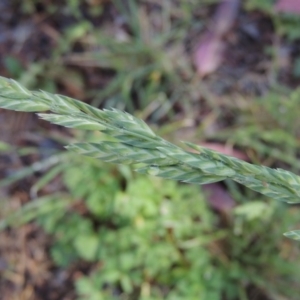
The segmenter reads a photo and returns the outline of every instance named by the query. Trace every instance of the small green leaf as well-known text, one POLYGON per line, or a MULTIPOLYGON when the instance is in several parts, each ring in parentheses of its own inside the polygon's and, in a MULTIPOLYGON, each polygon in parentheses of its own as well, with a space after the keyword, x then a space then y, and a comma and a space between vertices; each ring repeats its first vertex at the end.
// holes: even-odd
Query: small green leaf
POLYGON ((284 233, 284 237, 285 236, 291 239, 296 240, 300 240, 300 230, 294 230, 292 231, 291 231, 284 233))
POLYGON ((90 233, 90 234, 89 235, 88 233, 77 236, 74 242, 74 246, 81 257, 86 260, 91 261, 95 260, 96 258, 97 251, 99 246, 99 237, 94 234, 90 233))

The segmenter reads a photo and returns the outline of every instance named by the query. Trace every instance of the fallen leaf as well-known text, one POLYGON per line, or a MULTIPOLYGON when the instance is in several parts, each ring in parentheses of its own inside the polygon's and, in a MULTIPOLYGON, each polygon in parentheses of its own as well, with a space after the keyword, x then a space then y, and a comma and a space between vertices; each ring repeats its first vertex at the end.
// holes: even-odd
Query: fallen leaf
POLYGON ((222 59, 222 55, 224 51, 224 44, 222 40, 219 36, 211 34, 206 34, 202 39, 196 48, 194 55, 194 63, 198 74, 203 77, 213 72, 218 68, 221 63, 222 59))
POLYGON ((219 5, 210 25, 208 31, 204 33, 197 46, 194 53, 194 63, 198 74, 203 77, 215 71, 219 67, 221 63, 223 58, 223 54, 225 47, 224 37, 229 31, 232 27, 237 16, 240 0, 223 0, 219 5))
POLYGON ((229 31, 233 26, 237 16, 240 4, 240 0, 225 0, 220 3, 213 19, 213 25, 212 23, 213 32, 218 35, 222 36, 229 32, 229 31))
POLYGON ((229 147, 223 144, 215 143, 209 143, 205 142, 207 143, 201 143, 200 145, 203 147, 205 147, 216 151, 226 155, 232 156, 239 159, 247 161, 249 160, 248 156, 243 152, 232 148, 233 147, 229 147))
POLYGON ((235 205, 235 201, 234 200, 222 185, 218 183, 213 183, 211 184, 203 185, 202 188, 207 194, 207 199, 212 208, 220 212, 227 213, 231 211, 235 205))

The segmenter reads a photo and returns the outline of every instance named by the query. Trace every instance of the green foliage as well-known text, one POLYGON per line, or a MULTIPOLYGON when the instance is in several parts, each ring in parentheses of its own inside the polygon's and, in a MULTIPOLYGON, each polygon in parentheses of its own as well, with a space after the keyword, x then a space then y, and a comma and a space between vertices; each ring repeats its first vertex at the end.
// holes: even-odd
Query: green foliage
MULTIPOLYGON (((117 292, 128 296, 135 293, 145 285, 149 285, 149 296, 163 296, 164 292, 160 285, 170 287, 174 285, 189 270, 196 255, 200 257, 194 267, 209 267, 208 251, 195 246, 204 245, 221 236, 218 232, 209 235, 205 233, 213 230, 214 224, 212 214, 207 208, 199 190, 195 187, 191 188, 186 186, 177 187, 174 182, 164 182, 143 177, 133 178, 128 182, 124 192, 118 186, 121 178, 108 174, 115 171, 99 167, 86 160, 84 165, 80 163, 67 171, 64 176, 70 192, 76 199, 80 198, 84 199, 88 211, 86 216, 73 211, 63 214, 53 222, 53 215, 41 218, 39 222, 51 233, 55 236, 57 241, 52 253, 56 262, 61 265, 68 263, 68 259, 80 258, 92 262, 98 262, 98 266, 90 279, 84 277, 78 281, 77 285, 79 293, 90 299, 101 297, 109 300, 117 292), (188 251, 186 259, 182 252, 191 243, 192 250, 188 251), (80 187, 75 179, 80 179, 80 187)), ((210 291, 206 288, 207 280, 198 275, 194 284, 193 292, 183 290, 183 295, 197 295, 198 291, 204 295, 210 291)), ((175 287, 171 294, 179 296, 182 292, 175 287)))
MULTIPOLYGON (((59 266, 65 267, 79 260, 94 264, 86 273, 77 279, 76 284, 79 299, 196 299, 200 298, 217 299, 244 299, 249 285, 270 295, 287 295, 286 287, 296 284, 295 279, 299 276, 298 271, 285 255, 280 255, 279 250, 281 242, 278 238, 282 226, 289 227, 297 221, 297 214, 282 207, 279 203, 255 201, 243 204, 235 209, 230 223, 221 225, 221 221, 207 205, 202 192, 197 186, 178 184, 172 181, 164 181, 158 178, 141 175, 134 176, 128 168, 123 166, 116 168, 89 158, 73 158, 71 164, 62 171, 62 179, 67 188, 69 199, 64 195, 55 195, 55 201, 48 202, 49 209, 33 210, 29 207, 25 209, 31 213, 31 220, 35 219, 47 232, 52 234, 55 242, 51 248, 52 257, 59 266)), ((293 245, 286 243, 284 251, 293 251, 293 245)), ((25 210, 17 215, 21 219, 25 210)), ((296 299, 292 292, 289 299, 296 299)), ((41 202, 39 207, 43 208, 45 203, 41 202)))
POLYGON ((11 62, 6 67, 10 75, 29 88, 41 88, 48 91, 55 92, 58 86, 74 86, 83 90, 85 70, 91 67, 96 68, 98 73, 105 74, 98 79, 100 84, 89 88, 84 94, 96 106, 113 107, 133 113, 135 109, 147 109, 147 113, 157 120, 171 112, 174 103, 178 102, 185 91, 183 81, 191 77, 191 64, 186 55, 183 42, 186 31, 191 25, 197 27, 202 26, 198 17, 191 22, 193 11, 200 6, 216 2, 215 0, 206 1, 200 4, 193 1, 176 1, 176 7, 172 0, 168 0, 154 5, 154 9, 147 10, 148 5, 135 0, 123 1, 117 0, 96 4, 92 1, 65 0, 46 4, 38 0, 32 1, 24 0, 20 6, 20 10, 26 14, 33 14, 42 8, 45 18, 52 19, 57 16, 60 33, 55 38, 55 47, 48 57, 41 59, 36 63, 31 64, 24 74, 16 73, 11 62), (110 23, 106 24, 106 17, 100 27, 99 20, 103 13, 105 5, 110 7, 106 14, 113 12, 108 18, 115 19, 110 23), (154 100, 161 105, 152 105, 154 100), (64 18, 69 21, 63 23, 64 18), (185 76, 178 76, 181 72, 185 76), (103 87, 103 78, 106 83, 103 87), (77 51, 78 45, 81 50, 77 51))
POLYGON ((182 79, 178 74, 184 65, 184 73, 189 76, 191 65, 185 56, 182 44, 178 45, 178 40, 182 39, 194 8, 196 7, 195 3, 183 3, 186 1, 179 1, 175 4, 183 13, 179 16, 172 18, 173 11, 171 1, 166 1, 153 10, 148 10, 140 5, 138 1, 132 0, 126 2, 117 0, 111 1, 116 10, 123 18, 128 30, 119 29, 120 32, 113 32, 103 29, 97 30, 92 40, 92 47, 86 48, 84 52, 74 58, 88 65, 91 64, 102 69, 110 70, 116 73, 110 82, 102 89, 95 89, 87 93, 93 97, 92 103, 96 106, 113 107, 131 112, 136 108, 150 110, 153 114, 153 118, 157 119, 169 113, 173 104, 179 100, 182 93, 182 79), (94 47, 99 47, 101 51, 94 52, 94 47), (153 100, 160 104, 153 107, 153 100), (162 25, 156 26, 157 19, 162 25), (176 54, 181 59, 173 59, 176 54))

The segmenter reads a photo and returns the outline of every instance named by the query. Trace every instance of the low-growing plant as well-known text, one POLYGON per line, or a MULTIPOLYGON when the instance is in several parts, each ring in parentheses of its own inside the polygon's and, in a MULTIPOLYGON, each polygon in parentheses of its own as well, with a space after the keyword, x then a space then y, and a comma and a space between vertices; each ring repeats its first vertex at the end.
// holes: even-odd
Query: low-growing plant
POLYGON ((292 242, 287 240, 284 247, 280 246, 281 242, 278 238, 282 227, 289 227, 297 222, 297 214, 290 211, 283 204, 263 198, 258 198, 256 193, 244 194, 235 189, 236 198, 252 200, 244 201, 234 209, 229 221, 225 222, 209 208, 205 195, 196 185, 179 184, 154 177, 132 173, 128 166, 121 165, 116 167, 91 158, 70 154, 57 165, 62 166, 60 179, 65 185, 67 192, 56 192, 52 195, 37 198, 2 220, 2 226, 14 226, 34 220, 47 232, 53 236, 53 242, 50 253, 57 266, 65 268, 79 261, 85 262, 85 271, 79 271, 75 283, 79 299, 184 299, 196 299, 200 297, 214 300, 229 299, 252 299, 252 295, 284 295, 296 300, 293 286, 299 274, 289 256, 294 251, 292 242))

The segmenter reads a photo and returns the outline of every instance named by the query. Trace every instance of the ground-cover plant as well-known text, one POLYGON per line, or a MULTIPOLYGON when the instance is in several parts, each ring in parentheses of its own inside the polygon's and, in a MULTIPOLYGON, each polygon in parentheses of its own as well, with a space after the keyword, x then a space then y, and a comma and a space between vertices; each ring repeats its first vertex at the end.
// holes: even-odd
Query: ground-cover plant
MULTIPOLYGON (((68 127, 91 130, 98 130, 113 138, 114 141, 103 141, 99 143, 76 143, 66 147, 79 153, 98 158, 110 162, 128 164, 135 164, 138 172, 191 183, 203 184, 221 181, 225 179, 230 179, 265 195, 289 203, 298 203, 300 178, 293 173, 280 169, 274 169, 250 164, 245 162, 190 143, 185 144, 196 151, 195 153, 187 151, 157 136, 143 121, 123 112, 116 110, 100 110, 72 98, 43 92, 31 92, 16 82, 5 78, 1 78, 0 85, 0 106, 4 108, 22 111, 46 111, 50 110, 53 114, 39 114, 40 117, 51 122, 68 127)), ((299 231, 293 231, 285 234, 295 239, 299 239, 299 231)))
MULTIPOLYGON (((75 153, 66 152, 68 159, 61 160, 57 166, 61 166, 59 180, 67 187, 67 192, 56 192, 52 195, 36 198, 7 217, 8 211, 0 210, 3 220, 2 225, 17 226, 34 220, 53 237, 53 244, 49 251, 57 266, 64 269, 79 262, 86 265, 84 271, 79 271, 75 283, 79 299, 196 299, 200 297, 212 299, 253 299, 255 295, 268 295, 274 298, 282 295, 296 300, 295 291, 296 280, 299 276, 298 269, 294 267, 295 243, 286 239, 283 246, 279 236, 283 227, 288 228, 297 222, 297 210, 288 210, 284 204, 260 197, 249 189, 247 194, 235 190, 236 199, 245 199, 233 211, 227 223, 211 210, 205 200, 206 196, 196 185, 178 184, 173 181, 133 173, 128 166, 107 164, 92 158, 79 156, 75 153)), ((54 166, 46 175, 56 170, 54 166)))
MULTIPOLYGON (((43 215, 38 221, 47 231, 56 237, 56 242, 51 251, 54 259, 58 265, 66 266, 71 261, 79 258, 96 264, 87 276, 83 276, 75 283, 81 299, 112 299, 116 298, 145 299, 158 299, 164 297, 180 296, 193 297, 197 294, 208 296, 212 294, 221 295, 221 290, 211 292, 208 286, 209 279, 200 274, 192 280, 199 267, 210 269, 210 255, 205 246, 224 236, 224 231, 214 230, 214 218, 211 211, 207 208, 202 195, 196 187, 191 189, 187 186, 176 187, 176 183, 169 181, 166 185, 160 180, 152 180, 144 176, 127 178, 125 190, 119 189, 120 177, 112 174, 117 171, 106 166, 102 166, 99 172, 99 164, 91 160, 84 160, 84 165, 78 159, 78 164, 64 173, 64 179, 72 196, 76 199, 85 199, 88 213, 81 213, 72 209, 67 213, 43 215), (196 206, 200 200, 201 204, 193 211, 188 210, 190 206, 196 206), (187 276, 191 269, 193 265, 192 275, 187 276), (201 250, 197 246, 202 245, 201 250)), ((123 174, 131 175, 124 169, 123 174)))

